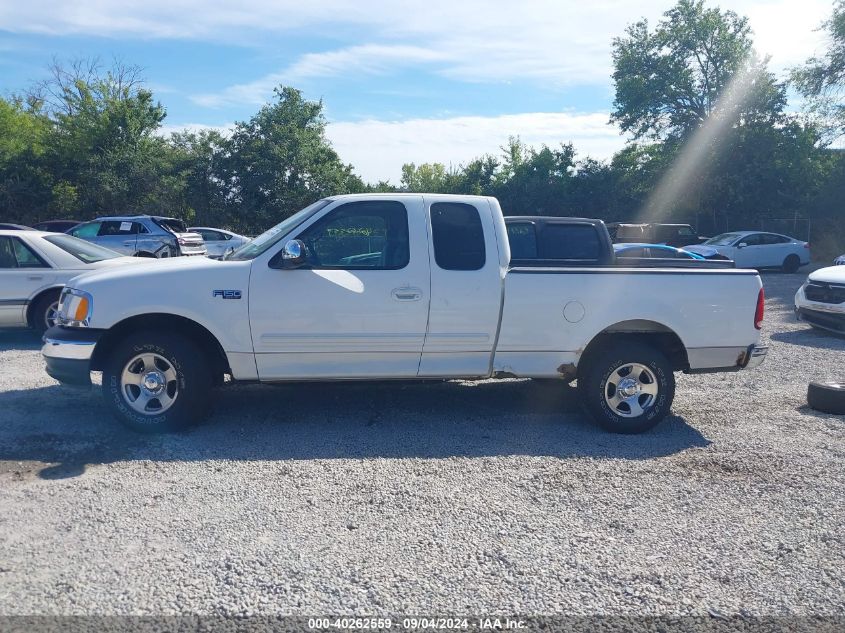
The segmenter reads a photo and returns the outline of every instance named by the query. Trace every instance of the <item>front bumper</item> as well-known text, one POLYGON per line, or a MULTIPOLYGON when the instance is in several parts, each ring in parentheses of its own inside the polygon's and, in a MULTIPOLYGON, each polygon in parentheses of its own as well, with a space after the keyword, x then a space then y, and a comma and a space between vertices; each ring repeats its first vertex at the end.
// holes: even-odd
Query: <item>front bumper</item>
POLYGON ((95 346, 104 331, 86 328, 68 328, 60 326, 54 326, 46 331, 43 340, 42 354, 46 363, 46 373, 61 383, 78 386, 91 386, 90 365, 95 346))
POLYGON ((803 321, 820 328, 825 329, 840 334, 845 334, 845 312, 837 312, 826 310, 818 310, 796 306, 796 316, 799 321, 803 321))

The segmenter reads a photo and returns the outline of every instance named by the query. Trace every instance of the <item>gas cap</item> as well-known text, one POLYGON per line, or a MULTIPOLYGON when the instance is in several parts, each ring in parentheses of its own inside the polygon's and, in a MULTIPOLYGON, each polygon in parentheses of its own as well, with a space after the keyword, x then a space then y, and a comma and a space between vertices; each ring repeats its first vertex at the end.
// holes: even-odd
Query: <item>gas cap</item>
POLYGON ((566 320, 571 323, 576 323, 581 321, 585 314, 585 308, 579 301, 569 301, 564 308, 563 313, 566 320))

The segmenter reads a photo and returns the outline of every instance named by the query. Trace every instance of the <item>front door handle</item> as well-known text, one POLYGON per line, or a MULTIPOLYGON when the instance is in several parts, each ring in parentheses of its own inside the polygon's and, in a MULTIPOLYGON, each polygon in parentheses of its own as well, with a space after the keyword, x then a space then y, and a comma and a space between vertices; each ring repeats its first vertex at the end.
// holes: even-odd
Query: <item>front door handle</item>
POLYGON ((415 287, 404 287, 393 289, 391 294, 396 301, 419 301, 422 297, 422 290, 415 287))
POLYGON ((134 245, 134 241, 124 241, 123 244, 125 246, 130 246, 134 245))

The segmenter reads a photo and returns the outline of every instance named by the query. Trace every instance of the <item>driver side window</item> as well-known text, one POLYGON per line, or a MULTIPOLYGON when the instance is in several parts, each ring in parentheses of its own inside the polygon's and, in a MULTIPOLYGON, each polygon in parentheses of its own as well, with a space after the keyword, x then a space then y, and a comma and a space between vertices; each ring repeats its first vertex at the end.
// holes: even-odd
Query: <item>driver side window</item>
POLYGON ((306 246, 306 267, 314 269, 348 269, 395 270, 406 267, 409 262, 409 237, 407 211, 403 204, 395 201, 350 202, 339 207, 297 236, 306 246))

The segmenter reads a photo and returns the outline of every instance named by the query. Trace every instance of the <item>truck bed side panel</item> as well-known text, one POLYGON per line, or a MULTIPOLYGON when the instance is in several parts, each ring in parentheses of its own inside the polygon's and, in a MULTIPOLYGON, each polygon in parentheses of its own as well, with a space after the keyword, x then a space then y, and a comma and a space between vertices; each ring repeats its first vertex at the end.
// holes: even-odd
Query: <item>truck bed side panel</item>
POLYGON ((679 270, 583 268, 559 269, 526 269, 509 270, 505 280, 505 303, 493 370, 524 376, 557 376, 562 365, 576 365, 582 351, 601 332, 614 326, 624 331, 670 331, 675 333, 687 349, 691 370, 733 366, 739 353, 759 339, 759 332, 753 327, 756 302, 761 283, 755 270, 679 270))

